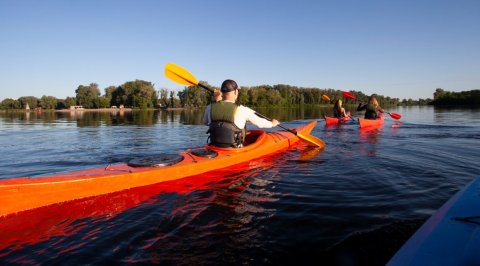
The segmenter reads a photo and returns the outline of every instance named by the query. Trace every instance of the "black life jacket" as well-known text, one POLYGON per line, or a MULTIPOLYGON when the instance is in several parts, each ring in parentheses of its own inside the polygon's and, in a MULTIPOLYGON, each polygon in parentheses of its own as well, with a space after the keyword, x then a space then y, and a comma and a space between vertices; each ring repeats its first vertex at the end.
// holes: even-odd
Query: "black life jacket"
POLYGON ((374 105, 369 103, 366 107, 366 111, 364 117, 366 119, 376 119, 378 117, 376 107, 374 105))
POLYGON ((234 123, 234 118, 238 106, 234 103, 221 101, 216 103, 211 104, 210 117, 211 115, 211 122, 209 126, 209 130, 207 132, 209 135, 209 145, 213 145, 219 147, 241 147, 243 143, 245 135, 245 129, 241 129, 237 127, 234 123))
POLYGON ((334 112, 334 117, 339 118, 344 117, 342 111, 336 108, 335 107, 333 114, 334 112))

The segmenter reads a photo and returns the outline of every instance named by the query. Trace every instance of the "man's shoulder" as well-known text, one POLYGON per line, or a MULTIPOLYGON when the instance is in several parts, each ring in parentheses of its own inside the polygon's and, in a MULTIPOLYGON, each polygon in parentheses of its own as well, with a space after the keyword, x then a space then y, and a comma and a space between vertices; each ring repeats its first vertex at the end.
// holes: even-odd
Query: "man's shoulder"
POLYGON ((238 108, 241 109, 250 111, 254 112, 254 110, 246 106, 242 105, 238 105, 238 108))

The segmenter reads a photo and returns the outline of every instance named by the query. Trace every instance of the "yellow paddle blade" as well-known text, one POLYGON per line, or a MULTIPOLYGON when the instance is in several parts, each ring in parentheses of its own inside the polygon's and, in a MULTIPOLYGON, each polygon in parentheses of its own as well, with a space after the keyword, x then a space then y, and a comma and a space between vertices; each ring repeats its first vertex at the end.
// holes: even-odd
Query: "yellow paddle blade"
POLYGON ((330 98, 326 95, 322 95, 322 99, 325 101, 330 102, 330 98))
POLYGON ((181 84, 190 86, 194 86, 199 84, 198 80, 188 71, 185 69, 175 64, 171 63, 167 63, 165 67, 165 73, 166 77, 175 82, 181 84))
POLYGON ((325 143, 321 140, 311 135, 304 135, 300 133, 297 132, 297 136, 301 139, 306 141, 319 147, 323 148, 325 145, 325 143))

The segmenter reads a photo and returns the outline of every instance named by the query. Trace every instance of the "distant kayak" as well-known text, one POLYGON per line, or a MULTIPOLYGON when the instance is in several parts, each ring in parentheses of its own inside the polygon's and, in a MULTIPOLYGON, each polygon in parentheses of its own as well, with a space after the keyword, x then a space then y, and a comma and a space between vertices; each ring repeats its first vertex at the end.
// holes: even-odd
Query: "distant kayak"
MULTIPOLYGON (((101 195, 124 190, 197 175, 211 171, 232 166, 281 151, 295 145, 300 141, 300 137, 287 131, 266 132, 262 130, 252 130, 247 132, 245 146, 241 148, 220 148, 207 145, 203 147, 189 149, 180 153, 165 154, 144 158, 134 159, 127 163, 114 164, 101 167, 36 177, 24 177, 4 179, 0 179, 0 217, 5 215, 67 201, 101 195)), ((296 129, 296 133, 308 136, 317 123, 316 120, 296 129)), ((323 141, 319 141, 323 149, 323 141)))
POLYGON ((474 180, 462 190, 456 194, 448 201, 433 215, 420 228, 401 248, 392 258, 387 265, 480 265, 480 177, 474 180))
POLYGON ((329 117, 325 115, 324 116, 325 121, 327 126, 332 125, 345 124, 351 121, 350 114, 351 113, 346 114, 348 115, 347 117, 337 118, 333 117, 329 117))
POLYGON ((359 121, 360 128, 366 128, 379 127, 383 125, 384 123, 384 115, 381 115, 380 117, 376 119, 372 119, 358 118, 358 123, 359 121))

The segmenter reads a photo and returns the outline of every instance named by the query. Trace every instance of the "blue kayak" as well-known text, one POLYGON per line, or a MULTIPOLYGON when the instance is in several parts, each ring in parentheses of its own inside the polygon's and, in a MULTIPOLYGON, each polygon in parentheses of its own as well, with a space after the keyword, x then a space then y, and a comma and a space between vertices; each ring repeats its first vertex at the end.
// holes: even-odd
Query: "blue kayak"
POLYGON ((480 177, 474 180, 463 189, 456 194, 448 201, 431 217, 418 230, 401 248, 392 258, 387 265, 480 265, 480 177))

